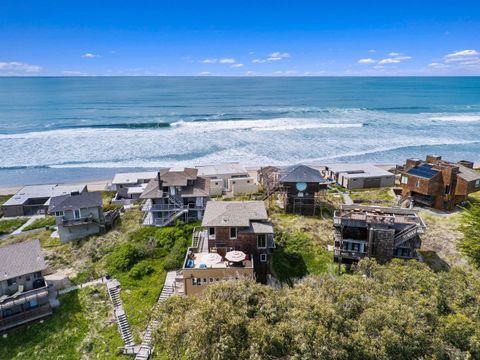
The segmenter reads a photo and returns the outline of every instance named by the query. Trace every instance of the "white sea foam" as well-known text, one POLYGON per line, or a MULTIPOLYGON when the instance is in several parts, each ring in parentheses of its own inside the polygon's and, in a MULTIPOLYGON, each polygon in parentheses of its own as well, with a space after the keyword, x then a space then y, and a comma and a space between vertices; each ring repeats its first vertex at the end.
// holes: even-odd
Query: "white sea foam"
POLYGON ((434 121, 455 122, 475 122, 480 121, 480 115, 443 115, 441 116, 435 116, 429 117, 429 119, 434 121))
MULTIPOLYGON (((39 131, 20 134, 0 135, 0 168, 31 166, 44 166, 60 168, 81 167, 148 167, 201 164, 228 161, 238 161, 248 164, 270 163, 279 165, 303 161, 325 160, 348 156, 362 156, 415 146, 460 145, 478 141, 475 131, 464 132, 463 128, 467 126, 459 122, 450 126, 447 122, 435 124, 424 114, 405 114, 355 109, 350 111, 327 112, 324 116, 315 117, 263 119, 259 120, 201 121, 195 122, 179 121, 166 128, 82 128, 39 131)), ((430 114, 431 117, 454 115, 430 114)), ((473 121, 468 126, 477 126, 473 121)))

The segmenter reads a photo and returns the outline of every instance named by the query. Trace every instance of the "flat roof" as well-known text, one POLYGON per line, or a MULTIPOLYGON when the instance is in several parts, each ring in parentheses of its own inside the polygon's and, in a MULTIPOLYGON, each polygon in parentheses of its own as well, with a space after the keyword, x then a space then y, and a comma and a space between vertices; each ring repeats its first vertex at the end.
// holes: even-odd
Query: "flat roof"
POLYGON ((231 163, 225 163, 209 165, 197 166, 199 176, 208 176, 229 175, 235 175, 244 174, 248 175, 248 172, 244 166, 239 163, 233 162, 231 163))
POLYGON ((373 177, 390 176, 395 176, 392 173, 374 165, 365 163, 353 164, 341 163, 337 164, 328 164, 324 166, 335 173, 342 173, 344 177, 351 178, 373 177))
POLYGON ((136 172, 132 173, 119 173, 115 174, 112 184, 135 184, 140 180, 149 180, 154 178, 157 176, 158 172, 136 172))
POLYGON ((0 281, 6 280, 27 274, 45 270, 46 266, 40 244, 39 240, 35 239, 33 240, 27 241, 11 245, 0 247, 0 281))
POLYGON ((5 206, 23 205, 28 199, 41 198, 47 198, 45 205, 48 205, 50 197, 72 194, 70 193, 75 192, 83 192, 86 188, 86 184, 73 185, 51 184, 44 185, 32 185, 26 186, 21 189, 6 202, 2 205, 5 206))

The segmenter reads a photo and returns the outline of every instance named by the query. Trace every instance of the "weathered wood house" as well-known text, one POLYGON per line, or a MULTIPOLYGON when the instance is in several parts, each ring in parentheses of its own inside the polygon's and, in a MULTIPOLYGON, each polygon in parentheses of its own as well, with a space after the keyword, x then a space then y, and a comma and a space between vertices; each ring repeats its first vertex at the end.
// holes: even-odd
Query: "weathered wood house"
POLYGON ((143 224, 149 226, 165 226, 171 224, 177 219, 187 222, 197 221, 202 219, 206 202, 209 198, 210 180, 198 176, 198 169, 192 168, 187 168, 173 169, 164 169, 159 171, 156 178, 149 182, 145 190, 139 198, 145 201, 141 210, 145 213, 143 224))
POLYGON ((202 287, 216 281, 242 277, 255 277, 257 281, 265 283, 269 272, 269 265, 274 248, 273 229, 271 222, 269 221, 265 205, 262 201, 208 201, 201 228, 194 231, 192 246, 189 250, 183 271, 186 295, 201 291, 202 287), (239 261, 234 261, 237 256, 239 261))
POLYGON ((295 165, 280 169, 278 181, 284 204, 284 208, 287 213, 296 213, 304 215, 315 215, 318 202, 317 195, 322 190, 326 190, 327 184, 325 180, 321 175, 319 171, 311 167, 303 165, 295 165))
POLYGON ((334 227, 334 260, 341 263, 350 264, 357 262, 364 257, 373 257, 382 264, 394 258, 412 259, 417 257, 416 251, 421 245, 421 236, 425 229, 425 224, 415 211, 406 209, 370 206, 350 205, 342 205, 340 209, 335 211, 333 223, 334 227))
POLYGON ((402 199, 409 200, 415 204, 426 206, 441 210, 452 210, 459 204, 466 200, 469 194, 480 190, 480 173, 473 169, 473 163, 466 161, 462 161, 455 163, 444 161, 440 156, 428 155, 425 160, 408 159, 405 164, 401 175, 402 195, 402 199))
POLYGON ((44 277, 47 267, 44 260, 39 241, 37 240, 31 240, 0 248, 0 333, 11 328, 33 321, 41 319, 52 314, 52 307, 57 306, 56 291, 51 287, 46 284, 44 277))

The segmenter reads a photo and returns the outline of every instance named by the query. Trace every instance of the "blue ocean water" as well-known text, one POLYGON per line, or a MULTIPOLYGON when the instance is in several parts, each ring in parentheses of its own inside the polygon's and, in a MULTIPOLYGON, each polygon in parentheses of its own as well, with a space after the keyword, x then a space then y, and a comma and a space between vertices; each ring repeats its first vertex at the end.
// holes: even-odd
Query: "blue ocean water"
POLYGON ((406 157, 422 157, 429 153, 440 154, 451 160, 468 159, 480 162, 480 77, 427 78, 423 77, 366 78, 266 77, 241 78, 215 77, 88 77, 46 78, 27 78, 0 78, 0 185, 97 178, 108 176, 119 168, 155 168, 159 166, 208 164, 226 161, 239 161, 248 165, 334 162, 402 163, 406 157))

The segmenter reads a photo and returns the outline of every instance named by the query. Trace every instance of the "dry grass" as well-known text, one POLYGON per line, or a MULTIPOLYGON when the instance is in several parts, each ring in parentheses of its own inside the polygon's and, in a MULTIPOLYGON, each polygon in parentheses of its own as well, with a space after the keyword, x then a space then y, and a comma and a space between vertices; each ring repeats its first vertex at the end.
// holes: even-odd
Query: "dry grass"
POLYGON ((350 196, 355 203, 366 205, 375 205, 390 206, 394 204, 396 199, 395 195, 393 192, 392 188, 381 188, 377 189, 367 189, 355 190, 351 191, 350 196))
POLYGON ((463 233, 458 229, 461 218, 461 213, 459 212, 448 214, 438 214, 428 210, 421 210, 419 214, 425 222, 427 226, 426 234, 422 236, 422 250, 435 252, 439 258, 447 263, 451 266, 456 265, 454 266, 470 267, 467 261, 458 250, 457 247, 458 241, 463 237, 463 233))

